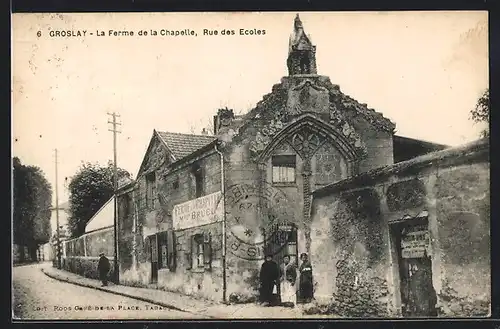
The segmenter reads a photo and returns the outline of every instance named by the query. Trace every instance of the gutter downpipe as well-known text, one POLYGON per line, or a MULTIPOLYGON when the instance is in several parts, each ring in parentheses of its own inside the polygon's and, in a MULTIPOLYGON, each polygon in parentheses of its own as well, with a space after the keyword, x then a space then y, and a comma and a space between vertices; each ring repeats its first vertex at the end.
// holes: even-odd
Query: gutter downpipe
POLYGON ((226 217, 225 190, 224 159, 223 154, 217 147, 218 143, 220 146, 221 142, 219 140, 215 145, 215 151, 219 154, 220 158, 221 176, 221 192, 223 204, 223 208, 222 231, 222 268, 223 290, 223 302, 226 303, 227 301, 227 289, 226 266, 226 217))

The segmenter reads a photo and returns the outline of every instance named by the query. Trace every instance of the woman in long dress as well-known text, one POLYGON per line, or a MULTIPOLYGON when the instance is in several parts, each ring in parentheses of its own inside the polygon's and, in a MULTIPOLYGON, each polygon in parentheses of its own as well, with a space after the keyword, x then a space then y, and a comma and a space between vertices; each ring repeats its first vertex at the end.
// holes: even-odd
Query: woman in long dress
POLYGON ((300 298, 303 303, 310 303, 314 297, 313 296, 313 280, 312 267, 310 262, 306 253, 302 253, 300 257, 302 263, 299 268, 300 276, 299 282, 299 286, 300 298))
POLYGON ((296 302, 296 286, 297 272, 297 268, 294 262, 290 261, 290 257, 288 255, 283 258, 283 263, 281 273, 281 288, 282 286, 281 293, 281 300, 283 304, 294 306, 296 302))

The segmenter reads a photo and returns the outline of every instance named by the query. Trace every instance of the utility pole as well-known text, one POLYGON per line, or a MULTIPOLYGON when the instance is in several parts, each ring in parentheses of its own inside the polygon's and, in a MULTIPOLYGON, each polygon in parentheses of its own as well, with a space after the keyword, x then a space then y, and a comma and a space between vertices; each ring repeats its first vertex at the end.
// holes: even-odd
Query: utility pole
POLYGON ((109 131, 113 132, 113 147, 114 159, 113 163, 114 167, 113 181, 114 191, 114 275, 115 283, 118 284, 119 282, 119 276, 118 253, 118 215, 117 213, 118 209, 117 204, 118 177, 117 156, 117 133, 121 132, 117 130, 117 126, 122 124, 117 122, 117 117, 121 117, 115 112, 111 113, 107 113, 112 117, 112 121, 107 121, 113 126, 109 131))
POLYGON ((55 150, 55 199, 56 207, 55 205, 56 215, 56 226, 57 224, 56 233, 56 240, 57 246, 56 250, 57 254, 57 265, 60 270, 61 268, 61 252, 60 237, 59 216, 59 208, 58 187, 58 153, 56 148, 55 150))

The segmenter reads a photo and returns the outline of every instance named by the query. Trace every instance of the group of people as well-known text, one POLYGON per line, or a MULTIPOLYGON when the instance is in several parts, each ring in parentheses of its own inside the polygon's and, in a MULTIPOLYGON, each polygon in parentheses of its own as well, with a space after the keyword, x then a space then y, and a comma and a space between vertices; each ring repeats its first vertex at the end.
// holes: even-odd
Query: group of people
MULTIPOLYGON (((280 300, 283 305, 292 306, 297 302, 308 303, 313 299, 313 284, 312 267, 310 262, 306 253, 302 253, 299 258, 302 262, 297 271, 297 265, 288 255, 284 256, 282 265, 280 266, 274 261, 271 254, 266 254, 265 261, 262 265, 260 273, 260 294, 261 302, 265 305, 276 305, 280 300), (297 276, 299 276, 298 285, 298 297, 297 294, 297 276)), ((97 268, 99 273, 100 280, 102 281, 102 286, 107 286, 108 282, 108 276, 111 269, 110 263, 104 253, 101 253, 97 268)))
POLYGON ((289 255, 284 256, 282 265, 280 266, 274 261, 271 254, 266 254, 264 263, 262 264, 260 274, 260 296, 261 302, 265 305, 276 305, 280 300, 283 305, 293 306, 296 302, 309 303, 313 298, 313 284, 312 267, 310 262, 306 253, 300 255, 301 264, 298 269, 299 274, 298 287, 298 297, 297 294, 297 266, 295 262, 291 260, 289 255), (278 289, 281 288, 280 295, 278 297, 278 289))

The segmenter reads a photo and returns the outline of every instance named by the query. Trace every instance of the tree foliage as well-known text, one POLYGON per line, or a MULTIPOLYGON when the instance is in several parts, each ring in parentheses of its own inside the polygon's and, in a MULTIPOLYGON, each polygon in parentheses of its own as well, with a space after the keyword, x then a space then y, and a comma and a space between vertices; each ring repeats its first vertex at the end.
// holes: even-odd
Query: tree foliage
MULTIPOLYGON (((23 165, 18 157, 13 157, 13 164, 13 235, 14 243, 23 246, 27 246, 30 251, 32 259, 36 259, 36 250, 38 246, 49 241, 51 233, 51 222, 50 224, 51 215, 52 189, 43 172, 39 167, 23 165)), ((25 256, 22 251, 21 256, 23 262, 25 256)))
MULTIPOLYGON (((71 179, 69 185, 69 190, 70 196, 69 200, 70 206, 70 214, 68 220, 69 228, 71 237, 76 237, 82 235, 85 231, 85 227, 87 223, 104 204, 112 197, 114 192, 113 184, 114 171, 112 161, 106 167, 87 162, 82 164, 79 170, 71 179)), ((118 179, 127 178, 131 178, 131 175, 124 169, 118 168, 118 179)))
MULTIPOLYGON (((490 110, 490 102, 489 89, 487 89, 481 96, 478 100, 474 108, 471 112, 471 119, 476 123, 484 123, 489 124, 490 110)), ((481 137, 489 137, 489 131, 488 127, 481 133, 481 137)))

